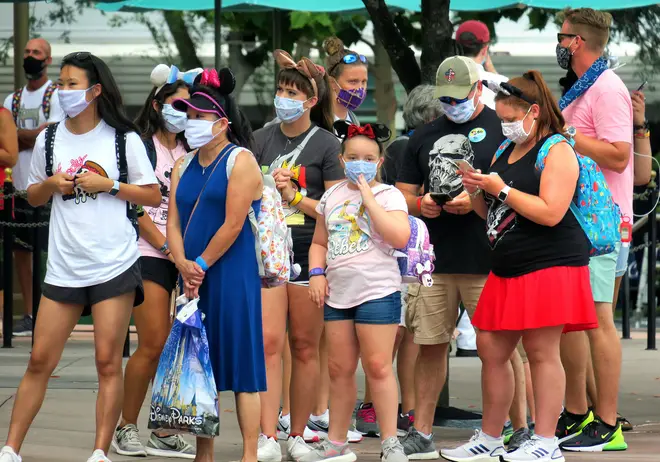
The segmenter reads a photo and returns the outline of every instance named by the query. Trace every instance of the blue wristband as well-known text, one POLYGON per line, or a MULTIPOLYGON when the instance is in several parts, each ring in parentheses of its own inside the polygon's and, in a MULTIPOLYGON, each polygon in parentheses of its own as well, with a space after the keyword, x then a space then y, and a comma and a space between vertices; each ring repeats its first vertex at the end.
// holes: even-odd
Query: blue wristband
POLYGON ((204 272, 208 271, 209 267, 207 263, 205 261, 201 256, 198 256, 195 261, 201 268, 204 272))

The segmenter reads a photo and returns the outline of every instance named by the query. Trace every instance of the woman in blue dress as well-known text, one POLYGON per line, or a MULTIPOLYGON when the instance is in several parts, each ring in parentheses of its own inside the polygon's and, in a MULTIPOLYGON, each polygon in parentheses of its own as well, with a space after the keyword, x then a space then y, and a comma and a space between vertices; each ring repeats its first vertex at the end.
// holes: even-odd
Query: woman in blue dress
MULTIPOLYGON (((190 99, 173 101, 174 109, 187 112, 188 120, 185 132, 189 145, 197 149, 185 170, 180 167, 184 160, 179 160, 172 171, 171 194, 176 200, 170 201, 167 228, 168 244, 183 280, 185 294, 191 298, 199 296, 199 307, 204 314, 211 361, 218 391, 233 391, 236 395, 238 418, 243 438, 243 462, 256 462, 259 431, 260 401, 258 393, 267 390, 261 316, 261 287, 255 250, 255 239, 248 218, 249 209, 259 210, 263 186, 261 173, 253 154, 247 149, 252 143, 252 133, 249 123, 230 95, 236 83, 230 69, 208 69, 202 73, 199 85, 192 88, 190 99), (227 161, 235 148, 237 152, 231 174, 227 176, 227 161)), ((213 462, 213 439, 198 438, 196 462, 213 462)))

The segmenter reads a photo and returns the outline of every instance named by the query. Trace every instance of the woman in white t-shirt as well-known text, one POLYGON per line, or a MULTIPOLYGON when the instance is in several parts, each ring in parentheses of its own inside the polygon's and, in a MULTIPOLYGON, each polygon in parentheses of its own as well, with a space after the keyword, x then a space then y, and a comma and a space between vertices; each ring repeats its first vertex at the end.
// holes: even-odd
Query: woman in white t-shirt
POLYGON ((310 298, 324 313, 326 336, 328 343, 330 379, 330 418, 328 439, 323 441, 320 447, 300 458, 300 462, 336 459, 349 462, 357 459, 350 450, 345 436, 351 420, 351 413, 356 397, 355 371, 360 357, 368 380, 372 385, 373 402, 379 416, 382 458, 386 462, 405 462, 407 458, 397 436, 398 391, 391 360, 401 312, 401 276, 396 258, 390 254, 391 248, 405 248, 410 236, 407 205, 402 193, 392 186, 380 184, 375 177, 384 159, 382 142, 390 138, 390 131, 383 125, 365 125, 360 127, 340 121, 335 123, 335 129, 343 139, 341 155, 347 179, 326 191, 317 207, 318 218, 309 254, 310 298))
POLYGON ((133 307, 141 303, 143 296, 136 231, 129 216, 133 214, 129 203, 157 207, 161 199, 157 181, 136 127, 124 114, 120 92, 108 67, 103 61, 87 52, 77 52, 63 58, 58 83, 59 99, 67 119, 41 133, 36 139, 27 190, 28 200, 32 206, 42 206, 52 198, 47 269, 29 364, 18 390, 10 425, 7 446, 0 450, 0 462, 21 462, 18 453, 28 430, 43 401, 49 378, 60 358, 65 344, 84 309, 91 309, 94 321, 95 353, 99 384, 97 403, 97 425, 94 452, 87 462, 108 462, 107 453, 121 409, 122 391, 122 350, 133 307))
POLYGON ((178 273, 166 241, 166 229, 170 192, 170 179, 174 163, 186 154, 187 146, 184 135, 187 118, 186 113, 174 110, 171 105, 174 99, 189 99, 189 86, 201 69, 182 73, 174 66, 160 64, 151 72, 151 81, 154 86, 136 120, 156 174, 162 196, 162 200, 158 207, 144 207, 144 214, 139 217, 140 237, 138 243, 144 291, 144 303, 134 310, 133 317, 139 340, 138 347, 126 364, 122 417, 112 442, 112 447, 118 454, 130 456, 194 457, 196 450, 179 435, 152 432, 149 441, 143 446, 139 438, 137 421, 150 382, 154 377, 161 353, 171 328, 170 307, 170 297, 176 285, 178 273))

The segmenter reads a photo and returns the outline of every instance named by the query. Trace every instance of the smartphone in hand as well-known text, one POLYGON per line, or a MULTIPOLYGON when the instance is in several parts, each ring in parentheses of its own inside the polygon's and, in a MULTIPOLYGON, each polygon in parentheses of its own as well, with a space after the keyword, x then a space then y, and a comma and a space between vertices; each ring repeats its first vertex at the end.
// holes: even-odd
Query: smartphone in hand
POLYGON ((643 91, 648 82, 646 79, 640 86, 637 90, 639 92, 643 91))
POLYGON ((458 160, 456 160, 455 163, 461 172, 465 173, 470 172, 474 172, 476 171, 472 165, 466 161, 462 159, 458 160))
POLYGON ((451 201, 453 199, 449 194, 441 193, 435 193, 431 192, 430 194, 431 198, 437 205, 442 206, 447 202, 451 201))

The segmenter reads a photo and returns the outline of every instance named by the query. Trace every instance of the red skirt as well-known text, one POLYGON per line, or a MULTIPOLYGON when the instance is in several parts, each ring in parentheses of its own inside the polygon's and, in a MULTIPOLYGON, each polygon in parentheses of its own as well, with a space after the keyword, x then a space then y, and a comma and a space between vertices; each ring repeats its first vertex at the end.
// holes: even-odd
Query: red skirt
POLYGON ((482 292, 472 321, 474 326, 483 331, 497 331, 506 330, 517 331, 564 325, 564 332, 579 331, 593 329, 598 327, 597 315, 591 289, 588 266, 578 267, 559 266, 540 270, 519 277, 503 278, 490 273, 482 292))

